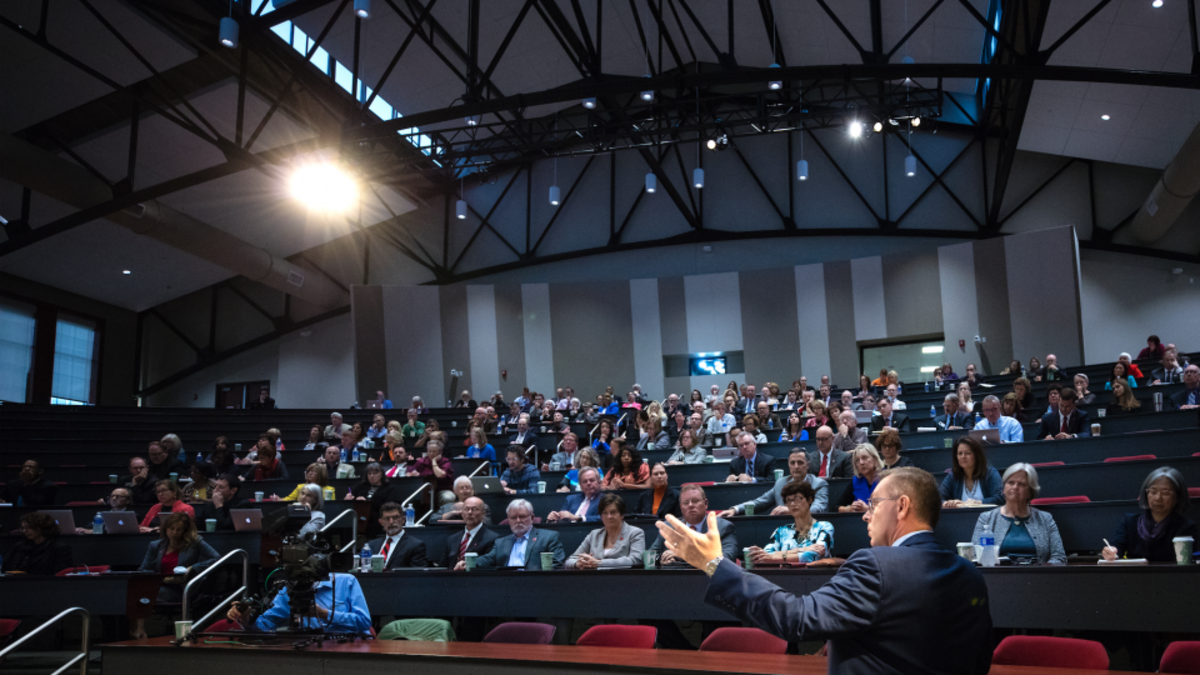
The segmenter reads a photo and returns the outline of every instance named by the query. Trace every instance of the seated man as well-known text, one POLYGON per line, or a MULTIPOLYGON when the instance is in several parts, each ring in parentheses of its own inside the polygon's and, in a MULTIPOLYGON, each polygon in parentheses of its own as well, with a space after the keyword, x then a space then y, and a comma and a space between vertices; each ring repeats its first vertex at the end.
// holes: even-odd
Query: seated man
POLYGON ((782 497, 782 489, 792 482, 807 482, 814 490, 815 496, 810 507, 811 512, 824 512, 828 507, 828 484, 825 480, 808 473, 808 456, 802 448, 793 448, 788 458, 789 473, 775 482, 774 486, 755 500, 736 505, 719 513, 720 517, 726 518, 744 515, 748 505, 753 505, 755 515, 789 515, 789 510, 782 497))
POLYGON ((872 432, 876 433, 884 430, 890 428, 894 429, 902 433, 908 431, 908 419, 906 415, 894 412, 892 400, 886 396, 879 398, 877 405, 877 414, 872 417, 872 432))
POLYGON ((134 504, 152 504, 157 502, 154 486, 156 481, 150 479, 148 462, 142 457, 134 457, 129 460, 128 469, 129 473, 119 479, 118 483, 129 490, 134 504))
POLYGON ((57 485, 43 477, 43 471, 38 461, 30 459, 25 461, 20 472, 18 482, 9 482, 0 493, 0 503, 10 504, 18 506, 50 506, 56 504, 57 485))
POLYGON ((526 463, 525 448, 519 445, 509 445, 506 451, 506 462, 508 467, 501 475, 501 484, 506 494, 512 495, 523 494, 533 494, 537 492, 537 483, 540 479, 540 473, 537 468, 526 463))
POLYGON ((379 522, 384 529, 384 536, 369 542, 372 554, 384 556, 384 570, 411 567, 428 568, 425 542, 413 537, 405 537, 404 527, 406 520, 404 510, 396 502, 388 502, 380 505, 379 522))
MULTIPOLYGON (((559 451, 553 454, 550 459, 550 463, 558 462, 559 470, 568 470, 575 468, 576 456, 578 452, 578 439, 575 433, 569 431, 563 435, 563 439, 559 446, 559 451)), ((541 467, 541 471, 550 471, 550 465, 548 462, 541 467)))
MULTIPOLYGON (((327 633, 369 634, 372 622, 369 609, 358 581, 353 575, 345 573, 330 574, 330 580, 316 582, 313 615, 303 618, 302 627, 307 630, 323 630, 327 633), (333 600, 337 599, 337 607, 333 607, 333 600)), ((276 595, 271 607, 247 626, 242 621, 246 608, 242 602, 235 602, 225 617, 232 625, 214 624, 210 630, 218 631, 250 628, 263 631, 272 631, 289 627, 291 611, 288 589, 284 587, 276 595)))
POLYGON ((348 457, 356 445, 353 432, 348 430, 343 434, 341 445, 331 445, 326 448, 322 461, 323 461, 329 478, 356 478, 355 470, 349 462, 342 463, 340 459, 344 449, 348 457))
POLYGON ((196 510, 196 525, 203 532, 205 528, 207 520, 212 519, 216 521, 216 531, 231 531, 236 530, 230 510, 241 506, 240 489, 241 481, 224 474, 215 479, 212 494, 212 501, 201 504, 196 510))
POLYGON ((128 488, 120 487, 116 487, 112 492, 108 498, 99 500, 100 504, 108 505, 111 512, 127 512, 132 511, 132 495, 128 488))
POLYGON ((1200 366, 1193 364, 1186 367, 1183 374, 1184 390, 1176 393, 1169 398, 1168 409, 1183 410, 1200 408, 1200 366))
POLYGON ((778 430, 782 428, 779 416, 771 412, 769 404, 760 399, 756 405, 756 412, 759 422, 759 428, 765 431, 778 430))
POLYGON ((491 551, 499 537, 484 524, 485 504, 480 498, 472 496, 465 500, 461 511, 463 528, 448 537, 441 564, 448 569, 454 569, 467 553, 485 554, 491 551))
MULTIPOLYGON (((523 499, 516 499, 509 504, 506 510, 507 517, 512 534, 499 538, 489 552, 478 557, 475 567, 483 569, 505 567, 523 568, 529 570, 542 570, 541 553, 546 552, 552 553, 553 569, 561 569, 565 561, 564 549, 557 533, 549 530, 533 528, 534 510, 532 504, 523 499)), ((465 561, 459 561, 453 569, 460 570, 465 569, 465 561)))
POLYGON ((331 412, 331 424, 325 427, 323 434, 323 438, 330 443, 335 444, 341 441, 343 432, 351 430, 351 426, 343 422, 343 418, 341 414, 337 412, 331 412))
POLYGON ((1164 352, 1161 362, 1161 367, 1156 369, 1152 373, 1152 385, 1158 385, 1178 383, 1183 382, 1183 369, 1178 362, 1178 353, 1174 350, 1168 350, 1164 352))
POLYGON ((1046 363, 1044 368, 1045 374, 1044 379, 1048 381, 1069 381, 1073 379, 1068 373, 1060 368, 1057 363, 1057 357, 1053 353, 1046 356, 1046 363))
POLYGON ((850 454, 836 448, 833 444, 834 435, 827 425, 818 428, 815 435, 816 451, 809 453, 808 464, 819 478, 849 478, 854 476, 850 454))
POLYGON ((945 396, 943 405, 944 413, 936 418, 936 427, 941 430, 971 430, 974 425, 973 417, 965 411, 961 409, 960 400, 957 394, 952 393, 945 396))
MULTIPOLYGON (((697 484, 686 484, 680 490, 681 520, 689 527, 703 534, 708 531, 708 523, 706 516, 708 509, 708 502, 704 489, 697 484)), ((723 518, 718 517, 716 521, 721 540, 722 552, 729 560, 739 560, 742 552, 738 547, 734 524, 723 518)), ((661 533, 649 548, 660 553, 659 565, 686 565, 685 561, 676 558, 674 554, 666 548, 661 533)))
POLYGON ((530 422, 530 418, 528 414, 522 414, 518 419, 517 432, 511 435, 508 442, 510 446, 520 446, 524 448, 534 447, 537 443, 538 433, 529 427, 530 422))
POLYGON ((757 443, 753 434, 744 431, 735 438, 740 455, 730 462, 729 475, 725 482, 735 482, 752 483, 770 481, 774 482, 774 457, 757 451, 757 443))
POLYGON ((1090 437, 1091 423, 1087 412, 1076 407, 1077 393, 1074 388, 1066 388, 1060 391, 1059 409, 1042 417, 1038 437, 1047 440, 1058 440, 1081 437, 1090 437))
POLYGON ((713 407, 713 415, 709 417, 706 426, 706 430, 711 438, 715 440, 723 438, 725 433, 731 429, 736 425, 736 421, 733 415, 726 412, 726 405, 722 402, 716 402, 713 407))
POLYGON ((983 418, 976 423, 974 427, 975 431, 998 429, 1000 433, 1000 442, 1005 443, 1019 443, 1024 442, 1022 425, 1016 419, 1001 415, 1001 404, 999 398, 994 395, 987 395, 981 404, 983 418))
POLYGON ((183 463, 178 459, 170 454, 161 441, 151 441, 148 446, 148 468, 147 479, 152 486, 161 480, 166 480, 170 478, 170 473, 184 474, 183 463))
POLYGON ((568 521, 573 522, 599 522, 600 518, 598 506, 602 495, 601 478, 598 469, 591 467, 586 467, 579 472, 578 477, 580 492, 568 494, 565 499, 561 510, 551 512, 546 519, 550 522, 568 521))
POLYGON ((886 389, 886 398, 890 400, 892 404, 892 408, 897 411, 906 410, 906 403, 897 398, 899 390, 897 384, 889 384, 886 389))
POLYGON ((833 448, 847 453, 859 444, 868 442, 868 435, 866 430, 858 427, 855 413, 846 408, 839 416, 839 430, 833 439, 833 448))

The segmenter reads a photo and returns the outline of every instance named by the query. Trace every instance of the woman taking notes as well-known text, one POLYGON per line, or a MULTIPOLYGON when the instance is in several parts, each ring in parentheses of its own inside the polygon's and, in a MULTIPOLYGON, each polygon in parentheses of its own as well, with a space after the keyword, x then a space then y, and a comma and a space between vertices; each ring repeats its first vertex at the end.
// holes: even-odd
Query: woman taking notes
POLYGON ((795 519, 793 524, 779 527, 773 534, 770 542, 765 548, 751 547, 750 552, 755 564, 796 562, 807 563, 832 555, 834 528, 830 523, 815 520, 809 510, 815 497, 815 490, 806 482, 791 482, 782 489, 781 494, 789 513, 795 519))
POLYGON ((645 546, 645 535, 643 529, 627 525, 624 520, 626 510, 624 502, 620 496, 612 493, 603 496, 599 503, 599 511, 603 528, 592 531, 565 563, 566 569, 595 569, 615 567, 629 567, 642 563, 642 556, 645 546))
POLYGON ((1183 476, 1177 469, 1164 466, 1152 471, 1144 481, 1138 500, 1141 513, 1127 514, 1119 524, 1110 541, 1111 545, 1104 548, 1101 553, 1105 560, 1115 560, 1123 556, 1134 559, 1144 558, 1151 562, 1176 562, 1173 539, 1177 537, 1197 537, 1197 524, 1186 517, 1189 503, 1189 491, 1183 476))

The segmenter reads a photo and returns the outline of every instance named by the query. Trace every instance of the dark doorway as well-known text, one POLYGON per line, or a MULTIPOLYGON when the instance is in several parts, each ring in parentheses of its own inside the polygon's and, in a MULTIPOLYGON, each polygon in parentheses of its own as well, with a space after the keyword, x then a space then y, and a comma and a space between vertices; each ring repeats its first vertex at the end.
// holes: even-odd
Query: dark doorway
POLYGON ((258 398, 260 391, 270 392, 270 381, 258 381, 256 382, 226 383, 219 383, 216 388, 216 409, 245 409, 248 402, 258 398))

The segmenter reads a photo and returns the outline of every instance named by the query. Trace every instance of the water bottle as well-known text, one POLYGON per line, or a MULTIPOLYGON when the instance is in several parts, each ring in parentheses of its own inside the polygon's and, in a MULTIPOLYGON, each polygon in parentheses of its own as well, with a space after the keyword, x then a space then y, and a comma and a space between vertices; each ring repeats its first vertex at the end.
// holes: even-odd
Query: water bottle
POLYGON ((281 438, 276 440, 276 446, 277 452, 282 452, 283 448, 283 444, 281 438))
POLYGON ((371 562, 372 552, 369 544, 365 544, 361 550, 360 555, 360 573, 368 573, 371 569, 371 562))
POLYGON ((981 418, 981 414, 979 411, 975 411, 975 415, 974 420, 976 425, 980 424, 981 418))
POLYGON ((937 415, 936 406, 932 405, 931 404, 930 413, 931 420, 936 420, 937 415))
POLYGON ((342 462, 346 462, 347 460, 347 452, 343 447, 340 452, 340 461, 342 462))
POLYGON ((104 528, 104 522, 101 515, 98 511, 94 517, 93 524, 93 534, 103 534, 104 528))
POLYGON ((411 503, 406 506, 405 510, 406 526, 415 526, 415 510, 411 503))
POLYGON ((199 451, 196 456, 195 464, 199 464, 203 462, 203 454, 199 451))
POLYGON ((997 565, 997 559, 995 541, 995 536, 990 527, 985 525, 985 529, 981 534, 977 543, 981 548, 979 556, 979 561, 982 566, 987 567, 991 567, 997 565))
POLYGON ((351 462, 359 462, 359 450, 356 448, 354 448, 351 453, 351 462))

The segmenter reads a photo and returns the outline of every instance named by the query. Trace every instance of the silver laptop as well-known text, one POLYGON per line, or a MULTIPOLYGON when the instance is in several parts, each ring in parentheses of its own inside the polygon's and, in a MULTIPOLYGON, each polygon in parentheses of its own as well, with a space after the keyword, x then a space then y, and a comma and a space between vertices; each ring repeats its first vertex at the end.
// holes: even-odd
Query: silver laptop
POLYGON ((141 531, 139 528, 140 523, 136 515, 133 511, 111 511, 100 513, 105 525, 105 532, 109 534, 135 534, 141 531))
POLYGON ((366 405, 366 409, 383 409, 382 402, 377 400, 368 401, 366 405))
POLYGON ((47 515, 54 519, 61 535, 75 535, 75 524, 72 510, 43 510, 38 512, 47 515))
POLYGON ((496 494, 504 492, 499 478, 493 477, 470 477, 475 496, 486 494, 496 494))
POLYGON ((713 449, 712 455, 716 461, 727 460, 731 460, 739 454, 738 448, 734 447, 719 447, 713 449))
POLYGON ((984 445, 995 444, 1001 444, 999 429, 988 429, 986 430, 971 430, 968 435, 984 445))
POLYGON ((869 426, 874 415, 874 411, 868 410, 853 410, 857 424, 861 426, 869 426))
POLYGON ((262 531, 262 511, 259 509, 230 509, 230 515, 236 531, 262 531))

